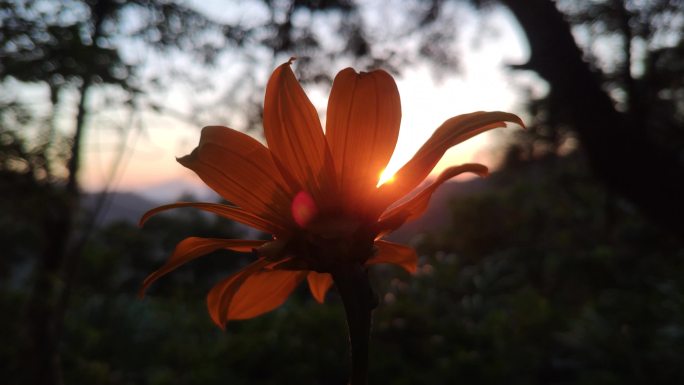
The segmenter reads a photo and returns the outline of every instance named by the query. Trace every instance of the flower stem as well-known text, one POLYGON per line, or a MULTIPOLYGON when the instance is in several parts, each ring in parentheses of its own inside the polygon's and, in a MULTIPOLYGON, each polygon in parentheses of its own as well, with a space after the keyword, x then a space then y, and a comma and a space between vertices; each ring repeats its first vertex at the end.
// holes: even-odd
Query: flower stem
POLYGON ((371 325, 371 312, 376 307, 377 303, 369 281, 367 273, 364 267, 360 265, 347 265, 337 269, 331 274, 344 304, 349 332, 352 370, 350 378, 350 385, 367 385, 370 329, 371 325))

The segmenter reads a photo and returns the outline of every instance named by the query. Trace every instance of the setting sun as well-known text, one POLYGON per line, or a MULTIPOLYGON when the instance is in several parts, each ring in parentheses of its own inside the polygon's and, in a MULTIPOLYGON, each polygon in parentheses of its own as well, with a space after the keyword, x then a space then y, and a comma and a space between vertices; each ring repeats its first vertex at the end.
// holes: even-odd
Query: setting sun
POLYGON ((394 181, 395 175, 395 171, 397 170, 388 169, 390 168, 386 168, 380 173, 378 182, 376 186, 377 187, 378 187, 386 183, 390 183, 394 181))

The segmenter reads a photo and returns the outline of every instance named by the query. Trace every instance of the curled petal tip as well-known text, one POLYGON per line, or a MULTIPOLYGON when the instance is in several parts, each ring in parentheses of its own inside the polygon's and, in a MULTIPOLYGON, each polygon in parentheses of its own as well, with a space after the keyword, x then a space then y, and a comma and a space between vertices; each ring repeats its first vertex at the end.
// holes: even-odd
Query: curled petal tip
POLYGON ((188 167, 189 169, 190 161, 191 163, 190 158, 194 155, 195 151, 193 150, 194 151, 190 154, 180 157, 176 157, 176 161, 185 167, 188 167))
POLYGON ((287 62, 288 65, 291 65, 296 59, 297 61, 297 57, 295 56, 291 56, 287 62))
POLYGON ((521 118, 515 114, 510 114, 516 118, 514 121, 514 123, 518 124, 520 126, 524 129, 526 129, 527 128, 525 124, 521 118))
POLYGON ((488 167, 485 166, 480 164, 473 164, 473 168, 471 172, 481 177, 488 177, 490 174, 488 167))
POLYGON ((224 322, 216 319, 212 319, 213 324, 217 326, 220 329, 225 332, 226 330, 227 321, 224 322))

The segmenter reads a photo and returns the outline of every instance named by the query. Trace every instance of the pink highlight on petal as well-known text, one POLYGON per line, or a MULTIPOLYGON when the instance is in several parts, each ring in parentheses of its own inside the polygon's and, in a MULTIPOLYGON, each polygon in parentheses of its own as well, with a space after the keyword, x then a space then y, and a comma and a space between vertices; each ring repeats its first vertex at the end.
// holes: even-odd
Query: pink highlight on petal
POLYGON ((300 191, 293 199, 291 207, 293 219, 300 227, 305 227, 318 213, 318 209, 311 195, 306 191, 300 191))

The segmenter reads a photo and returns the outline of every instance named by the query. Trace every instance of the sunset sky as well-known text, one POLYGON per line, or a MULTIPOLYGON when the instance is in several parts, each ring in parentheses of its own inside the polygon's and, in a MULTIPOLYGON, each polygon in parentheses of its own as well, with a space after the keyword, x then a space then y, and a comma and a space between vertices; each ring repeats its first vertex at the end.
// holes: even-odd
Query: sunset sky
MULTIPOLYGON (((402 102, 402 120, 399 141, 388 169, 395 171, 409 159, 443 121, 455 115, 481 110, 519 111, 513 79, 524 82, 534 81, 519 75, 515 78, 505 72, 504 65, 523 62, 527 54, 519 36, 517 27, 506 13, 494 10, 492 23, 499 29, 496 36, 475 47, 472 43, 481 26, 474 21, 462 26, 461 44, 464 55, 462 73, 435 80, 427 67, 406 68, 400 77, 396 78, 402 102)), ((119 190, 139 190, 173 180, 201 184, 194 174, 177 163, 175 157, 186 155, 197 145, 201 126, 194 126, 173 117, 144 112, 138 117, 144 121, 144 129, 141 133, 134 132, 129 135, 120 172, 113 187, 119 190)), ((85 146, 86 152, 82 178, 85 189, 91 191, 100 189, 106 181, 112 158, 116 154, 120 138, 110 131, 89 130, 85 146)), ((493 166, 498 156, 494 144, 508 134, 500 129, 469 140, 449 151, 433 174, 450 165, 474 161, 493 166)), ((320 116, 324 118, 328 90, 305 87, 320 116)), ((184 103, 196 96, 178 89, 165 98, 172 110, 183 110, 184 103)), ((208 121, 202 125, 223 125, 241 129, 237 123, 208 121)), ((225 75, 218 71, 215 81, 220 83, 225 75)), ((330 68, 330 75, 337 73, 342 68, 330 68)), ((520 128, 505 129, 509 131, 520 128)))

